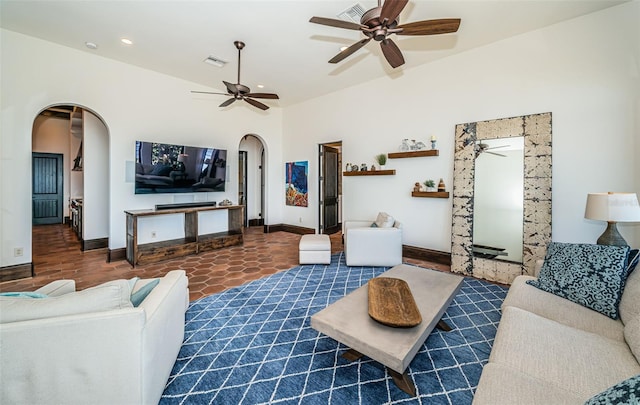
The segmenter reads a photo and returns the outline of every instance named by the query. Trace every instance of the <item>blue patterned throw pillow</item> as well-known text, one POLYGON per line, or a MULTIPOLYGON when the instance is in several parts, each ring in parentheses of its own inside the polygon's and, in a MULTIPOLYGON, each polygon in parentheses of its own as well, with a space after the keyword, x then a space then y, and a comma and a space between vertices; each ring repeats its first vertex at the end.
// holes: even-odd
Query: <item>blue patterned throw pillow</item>
POLYGON ((640 374, 621 382, 596 395, 588 400, 584 405, 635 405, 640 404, 640 374))
POLYGON ((618 308, 627 275, 627 258, 630 250, 628 246, 617 246, 586 244, 578 244, 551 242, 548 247, 544 262, 538 279, 526 282, 544 291, 554 294, 601 313, 613 319, 618 319, 618 308))

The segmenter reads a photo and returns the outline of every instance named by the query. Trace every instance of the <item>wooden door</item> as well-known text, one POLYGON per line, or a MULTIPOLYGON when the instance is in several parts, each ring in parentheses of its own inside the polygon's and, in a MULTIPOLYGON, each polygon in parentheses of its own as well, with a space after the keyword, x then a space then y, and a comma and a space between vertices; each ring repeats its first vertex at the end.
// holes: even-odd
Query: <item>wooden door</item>
POLYGON ((326 145, 322 145, 323 169, 323 174, 321 179, 322 185, 321 187, 322 191, 322 233, 331 234, 340 230, 338 208, 339 200, 338 186, 339 176, 339 150, 335 148, 326 145))
POLYGON ((63 222, 63 154, 41 153, 32 153, 32 221, 33 225, 49 224, 58 224, 63 222))

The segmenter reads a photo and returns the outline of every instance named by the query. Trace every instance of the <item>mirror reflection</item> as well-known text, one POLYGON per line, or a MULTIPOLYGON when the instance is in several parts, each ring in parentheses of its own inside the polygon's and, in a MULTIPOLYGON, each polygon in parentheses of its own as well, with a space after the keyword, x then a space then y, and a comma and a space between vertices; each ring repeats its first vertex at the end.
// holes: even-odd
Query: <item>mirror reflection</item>
POLYGON ((522 263, 523 255, 523 205, 524 183, 523 175, 524 169, 524 137, 514 137, 477 140, 475 147, 474 208, 473 227, 473 254, 477 257, 522 263))

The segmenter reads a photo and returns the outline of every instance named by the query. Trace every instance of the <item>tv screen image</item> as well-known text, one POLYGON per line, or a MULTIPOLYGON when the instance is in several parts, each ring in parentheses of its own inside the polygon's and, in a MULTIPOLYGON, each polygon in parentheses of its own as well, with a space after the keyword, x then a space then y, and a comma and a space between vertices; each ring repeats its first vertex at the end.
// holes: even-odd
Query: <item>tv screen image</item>
POLYGON ((168 193, 223 192, 225 187, 227 151, 221 149, 168 144, 142 141, 136 141, 135 157, 136 155, 135 194, 168 193))

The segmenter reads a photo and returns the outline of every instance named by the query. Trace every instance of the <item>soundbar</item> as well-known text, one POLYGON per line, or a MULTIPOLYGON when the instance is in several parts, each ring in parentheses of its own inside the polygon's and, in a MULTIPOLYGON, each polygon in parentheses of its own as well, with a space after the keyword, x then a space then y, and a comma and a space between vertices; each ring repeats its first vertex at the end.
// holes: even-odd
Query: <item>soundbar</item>
POLYGON ((186 208, 209 207, 216 207, 216 201, 208 201, 206 202, 199 202, 183 203, 163 204, 159 204, 155 205, 155 210, 176 209, 186 208))

